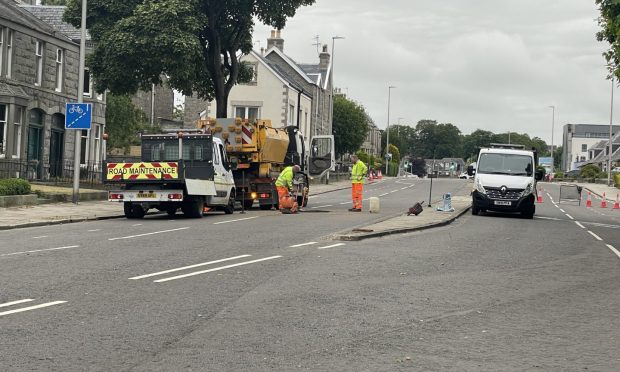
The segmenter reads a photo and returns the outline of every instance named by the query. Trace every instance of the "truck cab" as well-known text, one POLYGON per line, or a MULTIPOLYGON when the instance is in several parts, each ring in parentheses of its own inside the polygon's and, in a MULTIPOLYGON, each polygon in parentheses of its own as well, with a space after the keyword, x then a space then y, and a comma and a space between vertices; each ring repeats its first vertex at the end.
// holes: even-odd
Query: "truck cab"
POLYGON ((525 218, 533 218, 535 211, 535 202, 537 194, 536 183, 543 178, 542 172, 534 170, 537 163, 536 152, 532 150, 526 150, 523 146, 517 145, 491 144, 491 147, 480 149, 476 167, 468 166, 468 174, 474 177, 474 188, 472 192, 472 214, 477 215, 481 212, 491 211, 508 212, 519 212, 525 218))

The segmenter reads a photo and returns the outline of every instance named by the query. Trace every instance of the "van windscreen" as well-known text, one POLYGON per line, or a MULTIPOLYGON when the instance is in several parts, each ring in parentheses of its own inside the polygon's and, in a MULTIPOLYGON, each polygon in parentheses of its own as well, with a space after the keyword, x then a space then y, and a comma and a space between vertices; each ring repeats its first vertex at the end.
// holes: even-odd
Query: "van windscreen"
POLYGON ((525 155, 498 153, 482 153, 478 165, 477 173, 492 174, 500 174, 520 176, 532 176, 533 172, 532 157, 525 155))

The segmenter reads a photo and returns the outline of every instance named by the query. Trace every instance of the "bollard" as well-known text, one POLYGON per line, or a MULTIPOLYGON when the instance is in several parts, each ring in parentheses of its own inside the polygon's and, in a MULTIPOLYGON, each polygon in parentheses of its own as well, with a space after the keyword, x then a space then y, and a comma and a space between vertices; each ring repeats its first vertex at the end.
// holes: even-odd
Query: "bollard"
POLYGON ((369 209, 370 213, 379 213, 380 211, 380 199, 377 197, 370 197, 369 200, 369 209))
POLYGON ((439 207, 437 207, 438 212, 439 211, 450 212, 454 211, 454 210, 451 203, 451 193, 447 193, 442 196, 443 205, 439 207))

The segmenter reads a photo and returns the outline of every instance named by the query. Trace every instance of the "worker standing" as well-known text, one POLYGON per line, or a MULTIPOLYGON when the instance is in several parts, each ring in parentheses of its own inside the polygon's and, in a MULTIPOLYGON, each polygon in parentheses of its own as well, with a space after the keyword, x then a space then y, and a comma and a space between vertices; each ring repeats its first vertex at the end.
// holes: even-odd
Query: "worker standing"
POLYGON ((278 178, 275 183, 278 194, 279 202, 279 209, 282 211, 286 209, 290 210, 290 212, 295 213, 297 210, 297 202, 291 203, 289 201, 290 197, 289 195, 293 190, 293 182, 294 174, 301 171, 300 165, 293 165, 285 168, 280 174, 278 178))
POLYGON ((354 153, 351 157, 351 161, 353 165, 351 172, 352 192, 352 196, 353 208, 349 209, 349 211, 354 212, 361 212, 362 210, 363 190, 364 178, 367 172, 367 167, 354 153))

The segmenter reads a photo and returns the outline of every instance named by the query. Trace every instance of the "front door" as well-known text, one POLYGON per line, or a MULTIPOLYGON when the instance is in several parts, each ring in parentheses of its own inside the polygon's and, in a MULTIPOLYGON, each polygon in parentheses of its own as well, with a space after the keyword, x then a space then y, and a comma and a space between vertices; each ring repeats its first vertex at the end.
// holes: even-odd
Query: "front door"
POLYGON ((50 145, 50 177, 62 177, 63 163, 64 137, 64 132, 55 130, 52 130, 51 134, 50 145))
POLYGON ((41 163, 42 147, 41 148, 42 140, 42 128, 35 126, 30 126, 28 132, 27 152, 28 168, 28 178, 33 179, 40 179, 42 171, 41 163))

